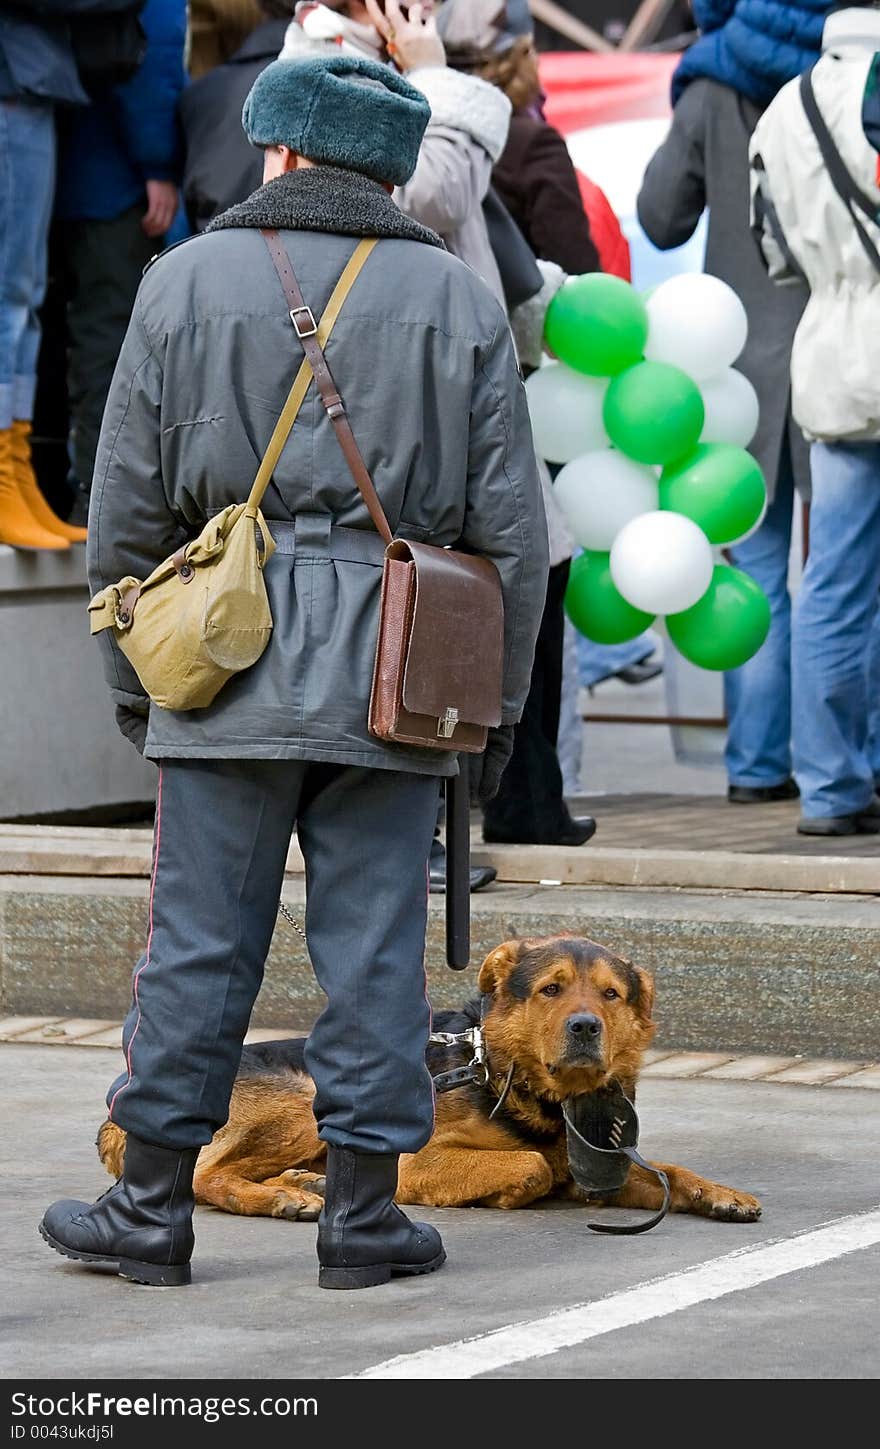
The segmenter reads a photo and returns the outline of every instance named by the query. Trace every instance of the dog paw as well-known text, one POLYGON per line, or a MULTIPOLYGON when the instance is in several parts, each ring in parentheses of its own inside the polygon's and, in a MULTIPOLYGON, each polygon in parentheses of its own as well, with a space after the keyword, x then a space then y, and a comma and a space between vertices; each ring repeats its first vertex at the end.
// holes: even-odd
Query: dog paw
POLYGON ((284 1171, 278 1176, 272 1179, 272 1183, 296 1190, 316 1195, 323 1198, 326 1190, 326 1178, 310 1171, 294 1169, 284 1171))
POLYGON ((288 1190, 279 1190, 273 1202, 270 1216, 299 1221, 316 1221, 323 1207, 323 1198, 314 1193, 288 1190))
POLYGON ((718 1184, 704 1183, 693 1192, 691 1210, 720 1221, 737 1222, 754 1222, 760 1218, 762 1209, 759 1200, 753 1196, 718 1184))

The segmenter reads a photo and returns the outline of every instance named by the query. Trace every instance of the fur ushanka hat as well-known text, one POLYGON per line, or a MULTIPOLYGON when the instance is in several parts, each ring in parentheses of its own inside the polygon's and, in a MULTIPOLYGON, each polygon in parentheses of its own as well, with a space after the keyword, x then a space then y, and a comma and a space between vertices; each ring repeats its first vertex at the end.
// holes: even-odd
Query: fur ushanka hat
POLYGON ((272 62, 257 78, 243 106, 242 123, 249 141, 257 146, 282 144, 309 160, 358 172, 384 183, 403 185, 412 177, 431 111, 426 98, 392 68, 365 58, 341 55, 272 62))

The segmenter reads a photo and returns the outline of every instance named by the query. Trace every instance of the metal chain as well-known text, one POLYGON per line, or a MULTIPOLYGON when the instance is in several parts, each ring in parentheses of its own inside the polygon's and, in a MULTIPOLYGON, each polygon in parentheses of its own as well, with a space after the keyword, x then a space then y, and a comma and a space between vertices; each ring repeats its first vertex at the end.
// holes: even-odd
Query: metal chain
POLYGON ((304 928, 284 903, 285 902, 279 901, 279 912, 293 929, 296 931, 308 949, 308 940, 304 928))

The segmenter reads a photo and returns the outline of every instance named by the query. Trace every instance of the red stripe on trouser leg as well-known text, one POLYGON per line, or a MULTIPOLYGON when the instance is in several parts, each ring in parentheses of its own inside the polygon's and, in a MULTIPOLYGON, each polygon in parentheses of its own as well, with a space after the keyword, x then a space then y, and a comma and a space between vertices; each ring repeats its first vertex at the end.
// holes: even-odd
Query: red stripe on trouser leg
POLYGON ((141 1009, 139 995, 139 979, 150 963, 154 924, 154 900, 161 839, 161 823, 163 775, 160 765, 157 795, 154 856, 151 879, 149 902, 148 937, 144 962, 135 975, 133 986, 134 1003, 137 1009, 137 1018, 135 1026, 126 1048, 127 1079, 116 1091, 109 1105, 109 1115, 112 1121, 114 1107, 118 1097, 132 1082, 132 1048, 141 1023, 141 1009))

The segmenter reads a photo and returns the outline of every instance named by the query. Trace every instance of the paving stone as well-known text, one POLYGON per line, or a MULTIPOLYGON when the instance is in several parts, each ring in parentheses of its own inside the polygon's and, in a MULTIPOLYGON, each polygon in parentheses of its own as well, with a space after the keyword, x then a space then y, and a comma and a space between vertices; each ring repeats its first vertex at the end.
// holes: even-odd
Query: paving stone
POLYGON ((788 1056, 754 1055, 744 1055, 717 1067, 711 1069, 704 1074, 708 1077, 729 1080, 747 1080, 758 1079, 779 1071, 786 1067, 798 1065, 795 1058, 788 1056))
POLYGON ((853 1073, 862 1067, 862 1063, 850 1061, 837 1061, 813 1059, 805 1059, 767 1077, 768 1081, 794 1083, 806 1085, 818 1085, 853 1073))
POLYGON ((278 1026, 280 1027, 255 1028, 249 1031, 245 1038, 245 1045, 255 1044, 278 1039, 295 1038, 301 1038, 307 1034, 290 1027, 278 1026))
POLYGON ((74 1044, 83 1046, 121 1049, 123 1023, 119 1022, 106 1026, 103 1030, 84 1036, 78 1037, 74 1044))
POLYGON ((52 1022, 44 1023, 39 1027, 16 1036, 16 1042, 46 1042, 50 1044, 69 1044, 82 1038, 86 1038, 93 1034, 105 1031, 114 1024, 104 1019, 68 1018, 52 1022))
POLYGON ((690 1077, 699 1075, 711 1068, 717 1067, 731 1060, 731 1053, 676 1053, 644 1069, 641 1075, 664 1077, 690 1077))
POLYGON ((668 1050, 664 1050, 650 1049, 643 1054, 643 1062, 645 1066, 661 1061, 673 1055, 672 1051, 668 1050))
POLYGON ((854 1072, 847 1076, 828 1082, 827 1085, 833 1087, 859 1087, 880 1090, 880 1065, 873 1065, 854 1072))
POLYGON ((21 1034, 33 1032, 59 1020, 59 1017, 33 1016, 14 1016, 0 1019, 0 1041, 18 1039, 21 1034))

